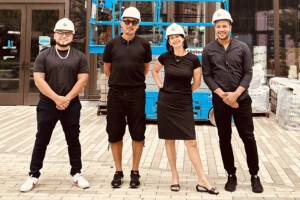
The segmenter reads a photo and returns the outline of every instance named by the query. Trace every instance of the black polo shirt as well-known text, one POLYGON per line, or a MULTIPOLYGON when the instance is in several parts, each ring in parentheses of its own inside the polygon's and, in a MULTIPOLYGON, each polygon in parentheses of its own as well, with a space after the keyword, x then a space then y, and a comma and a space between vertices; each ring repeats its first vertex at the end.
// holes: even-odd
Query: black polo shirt
POLYGON ((207 85, 211 91, 215 91, 217 88, 221 88, 225 92, 233 92, 240 86, 244 87, 246 90, 242 93, 238 99, 238 101, 243 99, 248 93, 247 88, 248 90, 252 77, 252 57, 248 45, 232 37, 230 45, 225 51, 224 47, 216 40, 205 46, 202 56, 202 60, 203 74, 204 80, 207 85))
MULTIPOLYGON (((86 58, 84 54, 74 48, 70 47, 70 51, 68 57, 65 59, 61 59, 57 54, 54 45, 52 47, 42 51, 37 57, 34 64, 34 72, 40 72, 45 73, 45 81, 48 83, 50 87, 56 94, 64 96, 68 94, 76 83, 78 74, 84 73, 88 73, 88 66, 86 58)), ((64 57, 67 55, 67 51, 63 52, 60 52, 61 56, 64 57)), ((50 99, 41 93, 40 97, 45 99, 50 100, 50 99)))
POLYGON ((145 69, 144 64, 149 62, 152 60, 152 56, 150 44, 148 41, 138 36, 136 36, 131 40, 129 42, 122 37, 123 36, 118 36, 110 41, 106 44, 103 57, 103 61, 107 63, 111 63, 111 71, 108 83, 110 87, 124 87, 141 86, 145 86, 145 77, 144 73, 145 69))

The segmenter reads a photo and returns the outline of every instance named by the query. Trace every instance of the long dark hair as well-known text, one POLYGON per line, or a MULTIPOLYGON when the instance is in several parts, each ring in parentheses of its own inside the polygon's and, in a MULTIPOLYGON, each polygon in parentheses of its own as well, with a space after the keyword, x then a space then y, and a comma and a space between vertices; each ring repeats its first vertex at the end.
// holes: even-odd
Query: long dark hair
MULTIPOLYGON (((174 51, 173 47, 169 44, 169 36, 166 43, 166 45, 167 51, 171 52, 175 52, 174 51)), ((184 39, 183 44, 183 48, 186 49, 188 48, 188 46, 186 38, 181 34, 179 35, 184 39)))

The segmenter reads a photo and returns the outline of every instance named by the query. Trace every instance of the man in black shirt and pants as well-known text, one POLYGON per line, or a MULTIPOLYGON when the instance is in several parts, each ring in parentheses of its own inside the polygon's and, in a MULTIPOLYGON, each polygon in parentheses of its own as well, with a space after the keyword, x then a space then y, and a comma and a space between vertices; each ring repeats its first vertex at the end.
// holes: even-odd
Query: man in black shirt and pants
POLYGON ((31 160, 29 176, 20 189, 21 192, 28 192, 37 184, 39 176, 41 175, 40 170, 42 168, 46 150, 51 138, 53 130, 57 122, 60 121, 63 129, 68 146, 68 150, 71 168, 70 173, 72 177, 72 182, 82 189, 89 188, 89 183, 81 174, 82 163, 81 158, 81 147, 79 139, 80 116, 81 104, 78 96, 87 83, 88 79, 88 67, 85 55, 81 52, 70 46, 73 40, 73 36, 75 33, 73 22, 66 18, 62 18, 56 24, 54 30, 54 38, 56 45, 44 50, 38 55, 34 64, 34 78, 35 84, 40 91, 40 100, 37 106, 37 123, 38 129, 31 160))
POLYGON ((203 76, 205 82, 213 93, 213 102, 215 118, 218 131, 221 153, 224 167, 228 174, 228 180, 225 186, 225 190, 232 192, 236 190, 237 181, 236 172, 236 168, 234 164, 234 157, 231 142, 231 136, 232 132, 231 125, 231 119, 233 117, 238 133, 244 144, 247 158, 247 162, 251 179, 252 191, 256 193, 264 192, 261 184, 260 179, 257 175, 259 170, 257 147, 254 135, 254 130, 251 105, 252 101, 247 90, 252 78, 252 60, 250 51, 247 45, 242 42, 230 37, 231 30, 233 21, 229 12, 220 8, 214 13, 212 21, 215 25, 216 40, 209 44, 204 49, 202 58, 203 66, 203 76))
POLYGON ((109 87, 107 107, 107 125, 106 130, 108 134, 108 141, 110 142, 116 170, 111 184, 113 188, 119 188, 122 183, 122 179, 124 176, 122 168, 122 159, 123 137, 125 133, 127 121, 132 141, 133 160, 131 173, 130 188, 138 188, 140 185, 139 165, 142 154, 144 144, 146 124, 145 105, 145 77, 148 72, 152 57, 150 45, 148 41, 136 35, 136 32, 139 27, 139 23, 141 19, 139 11, 134 7, 129 7, 123 11, 121 26, 122 28, 122 35, 113 39, 106 44, 103 57, 104 65, 104 73, 109 79, 108 81, 109 87))

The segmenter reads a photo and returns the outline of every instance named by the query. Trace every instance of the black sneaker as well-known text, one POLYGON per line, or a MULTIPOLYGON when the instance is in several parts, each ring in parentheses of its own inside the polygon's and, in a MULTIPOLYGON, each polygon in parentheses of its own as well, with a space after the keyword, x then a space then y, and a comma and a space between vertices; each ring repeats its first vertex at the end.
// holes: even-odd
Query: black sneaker
POLYGON ((264 190, 262 185, 260 181, 260 178, 256 175, 252 175, 251 177, 251 181, 252 191, 255 193, 262 193, 264 190))
POLYGON ((138 188, 140 187, 140 183, 139 179, 140 179, 139 171, 132 171, 131 169, 131 173, 130 178, 131 176, 130 184, 130 188, 135 188, 133 189, 138 188))
POLYGON ((122 184, 122 180, 124 176, 123 171, 116 171, 114 175, 114 177, 111 183, 113 189, 114 188, 120 188, 121 184, 122 184))
POLYGON ((237 178, 235 174, 229 174, 228 177, 227 183, 225 185, 225 190, 230 192, 234 192, 236 189, 237 182, 237 178))

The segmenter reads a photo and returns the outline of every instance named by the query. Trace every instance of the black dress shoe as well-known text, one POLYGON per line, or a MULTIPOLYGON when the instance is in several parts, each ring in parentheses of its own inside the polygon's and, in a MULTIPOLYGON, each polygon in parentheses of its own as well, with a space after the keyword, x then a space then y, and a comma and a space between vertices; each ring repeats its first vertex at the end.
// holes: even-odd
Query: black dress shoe
POLYGON ((237 180, 237 178, 235 174, 230 174, 229 176, 228 174, 228 179, 226 185, 225 183, 225 188, 224 188, 226 191, 233 192, 236 190, 237 180))
POLYGON ((260 181, 260 178, 256 175, 252 175, 251 177, 251 181, 252 191, 255 193, 262 193, 264 190, 262 185, 260 181))

